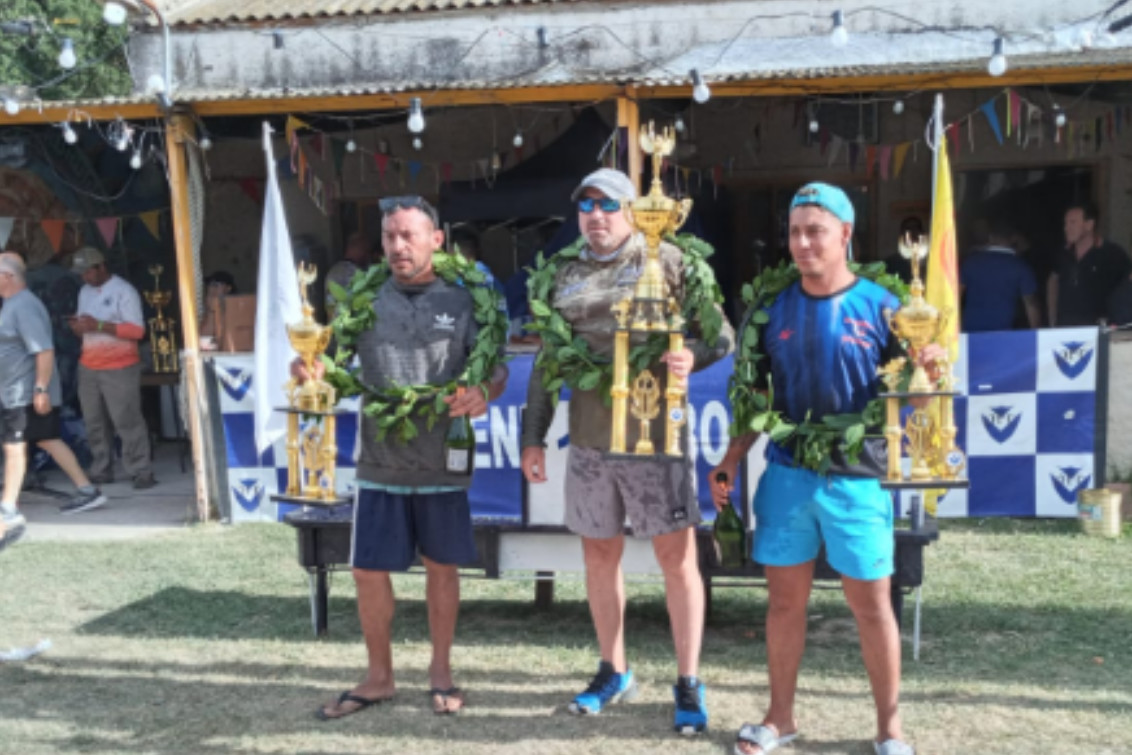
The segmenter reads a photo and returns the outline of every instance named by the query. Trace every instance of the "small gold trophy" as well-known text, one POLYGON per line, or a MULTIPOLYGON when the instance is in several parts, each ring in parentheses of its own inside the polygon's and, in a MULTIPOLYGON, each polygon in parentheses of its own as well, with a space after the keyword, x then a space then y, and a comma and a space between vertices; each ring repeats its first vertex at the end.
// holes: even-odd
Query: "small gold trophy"
MULTIPOLYGON (((293 377, 285 386, 289 405, 279 410, 288 414, 287 435, 287 456, 288 480, 285 494, 271 497, 276 500, 312 505, 335 505, 349 501, 335 491, 336 447, 336 390, 324 380, 310 379, 300 384, 293 377), (301 419, 307 420, 301 427, 301 419)), ((308 286, 317 279, 317 269, 300 262, 297 273, 302 303, 302 319, 296 324, 286 325, 289 341, 304 363, 309 373, 313 374, 314 365, 325 350, 331 337, 331 328, 316 323, 308 297, 308 286)))
MULTIPOLYGON (((669 351, 678 351, 684 348, 684 323, 680 303, 671 296, 659 257, 659 246, 663 237, 674 232, 684 223, 691 208, 691 199, 676 200, 665 196, 660 178, 662 161, 675 148, 675 135, 670 127, 658 135, 652 122, 642 128, 639 137, 641 149, 652 156, 653 178, 649 193, 629 205, 631 223, 646 239, 647 257, 633 293, 612 307, 617 323, 614 344, 614 373, 611 391, 613 407, 610 453, 626 455, 627 409, 640 424, 639 439, 630 455, 651 456, 657 453, 650 435, 650 421, 659 414, 661 405, 660 383, 649 369, 642 370, 630 387, 628 358, 630 334, 669 333, 669 351)), ((685 454, 680 447, 680 429, 686 422, 686 389, 677 380, 669 380, 664 395, 666 425, 661 454, 680 458, 685 454)))
POLYGON ((157 311, 156 317, 149 318, 153 371, 157 373, 173 373, 179 370, 178 353, 174 328, 175 320, 164 317, 163 308, 172 302, 172 292, 168 290, 161 290, 159 281, 164 267, 158 264, 149 266, 148 271, 154 278, 154 290, 144 292, 146 301, 157 311))
POLYGON ((941 311, 924 300, 924 285, 920 277, 919 262, 927 256, 928 245, 924 238, 907 235, 899 243, 900 253, 911 260, 912 276, 909 302, 895 313, 885 310, 885 316, 892 333, 908 344, 908 353, 914 365, 906 391, 899 390, 906 361, 903 357, 890 361, 878 371, 888 391, 880 394, 886 403, 887 473, 886 487, 962 487, 967 483, 959 477, 966 464, 965 455, 955 444, 956 432, 953 404, 955 395, 951 361, 945 356, 939 367, 939 377, 933 382, 922 365, 916 364, 918 356, 929 343, 937 343, 946 348, 947 325, 954 313, 950 308, 941 311), (900 400, 929 398, 927 405, 914 407, 902 428, 900 424, 900 400), (905 449, 911 460, 910 474, 905 478, 900 464, 905 449))

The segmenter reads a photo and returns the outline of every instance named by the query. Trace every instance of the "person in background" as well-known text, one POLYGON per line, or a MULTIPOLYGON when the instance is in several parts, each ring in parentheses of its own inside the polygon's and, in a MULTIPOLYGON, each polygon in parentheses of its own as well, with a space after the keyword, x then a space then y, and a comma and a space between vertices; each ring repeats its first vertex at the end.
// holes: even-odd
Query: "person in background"
POLYGON ((961 327, 966 332, 1012 330, 1019 305, 1023 306, 1029 329, 1040 328, 1040 312, 1037 297, 1037 284, 1033 270, 1019 258, 1011 244, 1016 234, 1008 221, 997 219, 991 221, 984 242, 967 255, 960 267, 960 286, 962 301, 961 327))
POLYGON ((471 228, 466 225, 452 230, 452 249, 463 255, 468 261, 473 262, 477 270, 486 276, 487 281, 501 296, 500 310, 506 314, 507 310, 506 297, 506 292, 503 285, 496 277, 485 263, 480 259, 481 249, 481 243, 479 235, 471 228))
POLYGON ((372 256, 369 243, 361 232, 355 232, 348 238, 342 259, 331 266, 326 275, 325 298, 325 304, 328 320, 333 319, 336 307, 336 303, 331 292, 330 283, 334 283, 344 288, 348 287, 350 281, 357 272, 366 270, 371 263, 372 256))
POLYGON ((140 296, 131 284, 108 270, 102 253, 92 247, 83 247, 74 254, 72 269, 82 275, 85 284, 79 295, 77 315, 71 321, 72 331, 83 339, 79 373, 79 397, 92 456, 91 479, 98 484, 110 483, 114 479, 112 450, 115 430, 122 441, 122 461, 135 489, 142 490, 156 485, 151 466, 149 434, 141 409, 140 385, 141 371, 138 344, 146 335, 140 296))
POLYGON ((1047 304, 1051 327, 1095 326, 1105 317, 1109 298, 1120 283, 1132 273, 1132 261, 1121 247, 1102 238, 1097 227, 1099 216, 1096 205, 1090 202, 1073 204, 1067 209, 1064 219, 1065 249, 1056 260, 1054 272, 1048 282, 1047 304))
MULTIPOLYGON (((912 273, 910 259, 903 256, 898 249, 883 260, 887 272, 894 274, 907 284, 911 282, 912 273)), ((920 238, 924 233, 923 224, 918 217, 908 216, 901 222, 899 234, 897 238, 897 245, 909 235, 914 239, 920 238)), ((921 276, 926 266, 926 258, 921 263, 921 276)))
POLYGON ((235 294, 237 290, 233 276, 225 270, 219 270, 208 275, 205 279, 205 304, 200 331, 201 343, 201 348, 205 350, 213 350, 217 348, 216 339, 219 331, 220 301, 224 296, 235 294))

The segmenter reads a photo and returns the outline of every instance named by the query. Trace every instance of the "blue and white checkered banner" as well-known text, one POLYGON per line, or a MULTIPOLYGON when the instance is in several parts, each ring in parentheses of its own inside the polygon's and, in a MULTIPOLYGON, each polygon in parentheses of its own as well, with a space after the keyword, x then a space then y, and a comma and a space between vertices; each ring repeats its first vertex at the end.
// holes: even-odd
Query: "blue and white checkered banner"
MULTIPOLYGON (((1097 328, 965 334, 956 371, 958 388, 964 395, 956 401, 957 442, 967 451, 971 489, 949 491, 938 504, 940 517, 992 516, 1045 517, 1075 516, 1076 492, 1090 486, 1094 478, 1097 328)), ((226 443, 232 521, 277 521, 292 508, 269 500, 286 485, 286 458, 283 440, 257 458, 254 443, 254 371, 252 355, 218 355, 214 358, 226 443)), ((476 517, 518 520, 521 516, 522 478, 520 468, 521 413, 533 357, 521 354, 510 361, 508 388, 473 425, 477 441, 476 472, 470 498, 476 517)), ((733 363, 729 358, 692 376, 689 393, 689 446, 696 463, 699 503, 707 519, 714 515, 706 480, 707 473, 721 459, 727 447, 730 416, 726 390, 733 363)), ((560 524, 567 439, 564 399, 547 438, 548 483, 530 488, 532 524, 560 524)), ((352 493, 358 435, 356 399, 340 404, 348 413, 338 418, 338 490, 352 493)), ((753 458, 749 463, 753 475, 761 473, 761 464, 753 458)))

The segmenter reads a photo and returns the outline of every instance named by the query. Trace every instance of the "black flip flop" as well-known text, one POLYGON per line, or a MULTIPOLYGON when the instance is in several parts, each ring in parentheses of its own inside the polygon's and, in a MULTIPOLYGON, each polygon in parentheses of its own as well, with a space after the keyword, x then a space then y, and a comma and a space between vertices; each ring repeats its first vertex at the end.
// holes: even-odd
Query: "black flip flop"
POLYGON ((335 720, 347 717, 368 708, 388 701, 392 699, 391 697, 379 698, 365 698, 355 694, 351 691, 347 690, 340 695, 335 706, 339 707, 346 702, 351 702, 357 705, 353 710, 336 715, 327 715, 325 708, 327 706, 322 706, 315 711, 315 716, 318 720, 327 721, 335 720))

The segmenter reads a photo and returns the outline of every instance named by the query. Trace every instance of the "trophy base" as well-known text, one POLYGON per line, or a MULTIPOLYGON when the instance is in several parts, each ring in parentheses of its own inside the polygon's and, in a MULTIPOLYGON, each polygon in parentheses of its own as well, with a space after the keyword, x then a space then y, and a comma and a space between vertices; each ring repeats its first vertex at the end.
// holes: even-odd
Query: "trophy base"
POLYGON ((276 407, 272 410, 286 414, 296 414, 306 416, 337 416, 352 415, 357 412, 342 409, 320 410, 306 410, 284 405, 283 407, 276 407))
POLYGON ((895 481, 881 478, 879 481, 881 488, 892 490, 920 490, 943 489, 968 489, 970 484, 968 479, 950 479, 908 480, 899 480, 895 481))
POLYGON ((684 454, 678 455, 671 455, 663 453, 645 454, 627 453, 617 453, 610 451, 602 451, 602 458, 613 461, 622 461, 626 460, 635 461, 646 461, 680 463, 687 462, 690 458, 684 454))
POLYGON ((877 397, 881 399, 895 398, 902 399, 914 398, 949 397, 956 397, 964 395, 960 392, 956 391, 937 391, 915 392, 903 391, 905 392, 882 392, 877 394, 877 397))
POLYGON ((341 505, 353 503, 353 496, 348 496, 336 495, 330 499, 306 497, 298 495, 272 494, 269 499, 276 502, 294 504, 305 506, 328 508, 332 508, 341 505))

